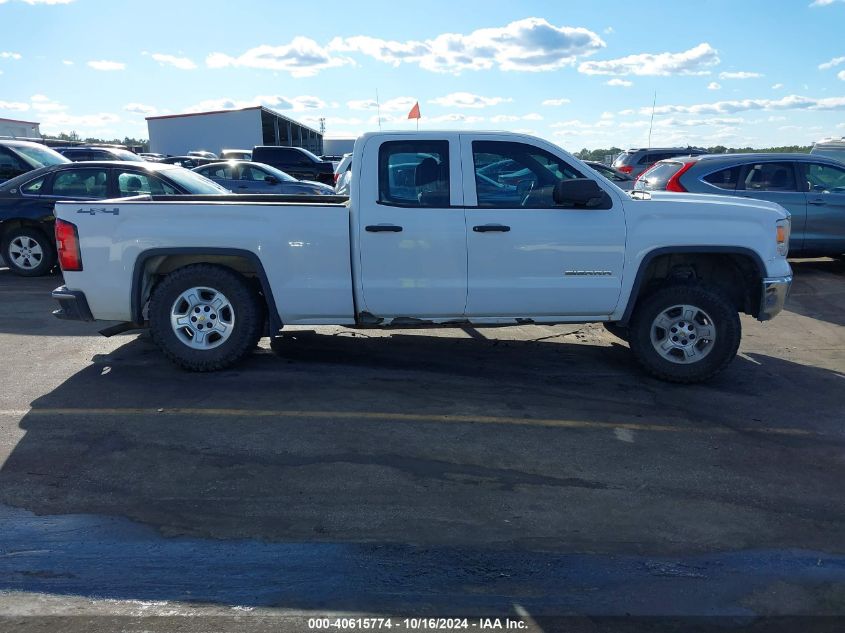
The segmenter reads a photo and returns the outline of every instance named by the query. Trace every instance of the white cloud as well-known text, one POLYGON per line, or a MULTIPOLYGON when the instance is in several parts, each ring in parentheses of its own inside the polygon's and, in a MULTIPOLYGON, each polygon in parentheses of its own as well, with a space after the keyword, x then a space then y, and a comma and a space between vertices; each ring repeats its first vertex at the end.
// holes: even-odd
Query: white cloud
POLYGON ((468 115, 461 113, 451 113, 427 118, 426 121, 430 123, 465 123, 469 124, 484 121, 484 117, 473 115, 468 115))
POLYGON ((329 49, 340 52, 357 52, 396 66, 405 63, 417 64, 425 70, 456 73, 466 70, 486 70, 494 67, 504 71, 549 71, 574 64, 577 58, 592 54, 605 46, 604 41, 595 33, 583 27, 555 26, 543 18, 529 17, 501 27, 478 29, 467 34, 444 33, 432 39, 403 41, 387 40, 366 36, 357 36, 333 39, 329 44, 329 49))
POLYGON ((6 51, 2 51, 0 54, 0 59, 7 59, 20 60, 22 57, 20 53, 14 52, 6 51))
POLYGON ((546 106, 560 106, 565 105, 571 103, 571 100, 567 98, 559 98, 555 99, 547 99, 542 101, 541 105, 546 106))
MULTIPOLYGON (((365 122, 361 119, 356 117, 323 117, 327 129, 336 126, 342 126, 347 125, 356 126, 361 125, 365 122)), ((302 122, 313 127, 318 127, 320 122, 321 117, 311 116, 306 116, 302 117, 296 117, 302 122)))
MULTIPOLYGON (((28 5, 58 5, 69 4, 75 0, 17 0, 28 5)), ((0 0, 1 5, 10 0, 0 0)))
POLYGON ((171 66, 183 70, 191 70, 197 67, 195 63, 190 59, 186 57, 180 57, 172 55, 158 53, 154 53, 150 56, 161 65, 164 66, 171 66))
POLYGON ((154 116, 159 111, 156 107, 139 103, 130 103, 124 106, 124 110, 131 113, 144 115, 145 116, 154 116))
POLYGON ((837 76, 839 79, 845 81, 845 70, 838 72, 837 76))
POLYGON ((21 102, 0 101, 0 111, 5 110, 19 112, 28 111, 30 108, 29 104, 21 102))
POLYGON ((120 117, 112 113, 98 113, 82 115, 71 115, 64 112, 60 113, 51 113, 41 119, 41 130, 48 134, 75 130, 84 136, 89 135, 95 135, 99 133, 115 134, 114 125, 121 122, 120 117))
POLYGON ((631 109, 626 109, 619 111, 619 114, 625 116, 630 115, 635 113, 635 110, 631 109))
POLYGON ((466 92, 456 92, 444 96, 429 100, 430 103, 447 107, 480 108, 493 106, 505 102, 511 102, 512 98, 494 97, 486 97, 466 92))
POLYGON ((99 71, 115 71, 124 70, 126 67, 126 63, 104 60, 97 60, 93 61, 88 61, 87 65, 92 68, 99 71))
POLYGON ((818 65, 818 70, 825 70, 833 68, 844 63, 845 63, 845 56, 842 56, 833 58, 827 62, 818 65))
POLYGON ((246 108, 248 107, 263 106, 280 110, 303 111, 313 109, 330 107, 327 103, 318 97, 307 95, 292 97, 287 97, 279 95, 258 95, 252 98, 240 100, 231 98, 206 99, 184 109, 183 112, 188 113, 246 108))
POLYGON ((759 78, 764 76, 763 74, 755 72, 741 71, 728 71, 719 73, 719 78, 723 80, 727 79, 731 80, 736 79, 744 79, 759 78))
POLYGON ((611 25, 603 30, 603 33, 608 34, 613 34, 615 31, 613 27, 611 25))
POLYGON ((211 53, 206 59, 206 65, 210 68, 224 68, 229 67, 262 69, 288 72, 294 77, 312 77, 322 70, 355 63, 351 59, 332 55, 328 48, 320 46, 315 40, 297 35, 289 44, 276 46, 261 45, 248 50, 236 57, 218 52, 211 53))
POLYGON ((507 115, 503 114, 490 117, 489 122, 496 123, 523 121, 532 121, 543 120, 542 116, 536 113, 530 113, 523 115, 507 115))
POLYGON ((612 112, 606 111, 601 114, 600 118, 604 120, 614 119, 616 117, 615 116, 612 112))
POLYGON ((631 87, 633 84, 633 82, 625 79, 613 78, 604 83, 609 86, 626 87, 631 87))
POLYGON ((773 122, 786 121, 788 117, 777 115, 772 115, 767 118, 768 123, 769 122, 773 122))
POLYGON ((687 75, 701 75, 710 74, 708 68, 720 62, 717 51, 707 43, 702 43, 688 50, 676 53, 666 52, 657 54, 645 53, 629 55, 625 57, 610 60, 582 62, 578 68, 579 72, 591 75, 615 75, 622 76, 629 75, 652 76, 687 75))
MULTIPOLYGON (((410 97, 399 97, 380 103, 380 110, 384 112, 399 111, 403 111, 407 112, 417 103, 417 99, 410 97)), ((375 110, 379 107, 373 98, 368 100, 352 100, 347 102, 347 107, 352 110, 375 110)))
POLYGON ((708 90, 718 90, 722 88, 722 87, 719 83, 714 81, 715 82, 710 82, 707 87, 708 90))
POLYGON ((35 94, 30 97, 31 105, 32 109, 39 112, 56 112, 66 110, 67 106, 52 100, 44 94, 35 94))
POLYGON ((776 83, 775 85, 774 83, 771 87, 772 90, 778 90, 784 87, 784 84, 780 83, 776 83))
POLYGON ((62 60, 62 64, 67 66, 71 66, 74 65, 74 62, 69 60, 62 60))
POLYGON ((808 6, 813 7, 819 7, 828 6, 836 2, 841 2, 845 1, 845 0, 815 0, 808 6))
MULTIPOLYGON (((654 110, 658 114, 680 113, 703 114, 722 114, 756 110, 788 110, 792 109, 819 110, 845 110, 845 97, 837 97, 815 98, 796 95, 789 95, 778 99, 753 99, 729 100, 711 103, 688 105, 669 105, 659 106, 654 110)), ((640 109, 641 114, 647 114, 651 112, 651 107, 645 107, 640 109)))

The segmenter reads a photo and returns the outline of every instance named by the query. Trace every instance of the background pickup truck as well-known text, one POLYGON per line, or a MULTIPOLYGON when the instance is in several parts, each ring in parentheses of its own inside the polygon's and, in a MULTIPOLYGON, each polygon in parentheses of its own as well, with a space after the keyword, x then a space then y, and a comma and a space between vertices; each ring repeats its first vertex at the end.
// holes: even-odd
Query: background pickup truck
POLYGON ((60 318, 120 320, 129 328, 149 326, 153 339, 170 359, 192 371, 224 369, 250 352, 263 334, 275 335, 285 325, 342 325, 352 327, 543 324, 601 321, 626 340, 642 367, 660 379, 681 382, 703 381, 725 367, 735 355, 740 341, 739 311, 767 321, 781 310, 792 279, 786 257, 790 228, 789 215, 775 203, 749 199, 659 192, 632 197, 555 145, 533 137, 507 133, 367 133, 354 144, 351 199, 325 203, 326 198, 290 202, 274 196, 150 196, 128 200, 57 204, 57 242, 66 285, 54 291, 60 318))
POLYGON ((303 148, 293 147, 263 146, 255 146, 252 155, 252 161, 269 165, 286 173, 299 180, 315 181, 334 186, 334 165, 329 161, 324 161, 303 148))

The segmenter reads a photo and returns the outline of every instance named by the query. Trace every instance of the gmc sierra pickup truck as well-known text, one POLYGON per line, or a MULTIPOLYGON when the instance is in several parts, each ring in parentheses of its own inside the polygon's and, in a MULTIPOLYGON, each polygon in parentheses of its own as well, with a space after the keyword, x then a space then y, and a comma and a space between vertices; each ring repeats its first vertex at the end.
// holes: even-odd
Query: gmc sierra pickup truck
POLYGON ((58 318, 123 321, 125 329, 149 327, 154 341, 169 358, 188 370, 207 371, 225 368, 251 352, 261 335, 276 335, 284 325, 340 325, 358 328, 510 325, 601 322, 627 342, 642 367, 657 378, 678 382, 699 382, 721 371, 735 356, 740 340, 740 311, 765 322, 781 311, 793 276, 786 258, 790 229, 789 213, 776 204, 752 199, 662 192, 630 196, 554 144, 530 136, 509 133, 381 132, 362 135, 355 143, 350 198, 289 199, 282 196, 149 196, 98 202, 62 202, 56 206, 57 247, 66 285, 54 291, 58 318))

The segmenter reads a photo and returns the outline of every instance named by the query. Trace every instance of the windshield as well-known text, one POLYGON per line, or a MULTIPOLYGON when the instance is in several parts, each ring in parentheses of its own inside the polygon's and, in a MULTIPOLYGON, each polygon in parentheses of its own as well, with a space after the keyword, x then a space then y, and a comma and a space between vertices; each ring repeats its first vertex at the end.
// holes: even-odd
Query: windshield
POLYGON ((320 163, 325 162, 327 161, 324 161, 314 154, 306 149, 302 148, 298 148, 302 153, 306 154, 309 158, 315 162, 320 163))
POLYGON ((13 145, 14 151, 23 156, 33 163, 33 167, 41 167, 69 163, 71 161, 54 150, 46 147, 33 145, 13 145))
POLYGON ((845 147, 838 148, 828 147, 819 147, 817 146, 812 149, 811 153, 819 155, 828 156, 835 159, 840 161, 845 162, 845 147))
POLYGON ((166 176, 182 187, 190 194, 213 194, 230 193, 229 190, 201 175, 181 167, 175 167, 160 171, 166 175, 166 176))
POLYGON ((143 157, 132 152, 126 150, 118 149, 112 149, 111 152, 119 159, 124 161, 143 162, 147 162, 143 157))
POLYGON ((256 163, 261 169, 269 174, 274 176, 283 182, 297 182, 298 180, 287 173, 269 165, 261 163, 256 163))

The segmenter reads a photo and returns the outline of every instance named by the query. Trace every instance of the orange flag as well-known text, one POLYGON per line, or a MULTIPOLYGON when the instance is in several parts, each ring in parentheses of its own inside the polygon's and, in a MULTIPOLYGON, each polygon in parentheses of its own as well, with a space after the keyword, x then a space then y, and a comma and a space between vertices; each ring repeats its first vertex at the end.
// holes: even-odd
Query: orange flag
POLYGON ((417 119, 417 120, 421 118, 420 109, 417 101, 410 111, 407 118, 410 119, 417 119))

